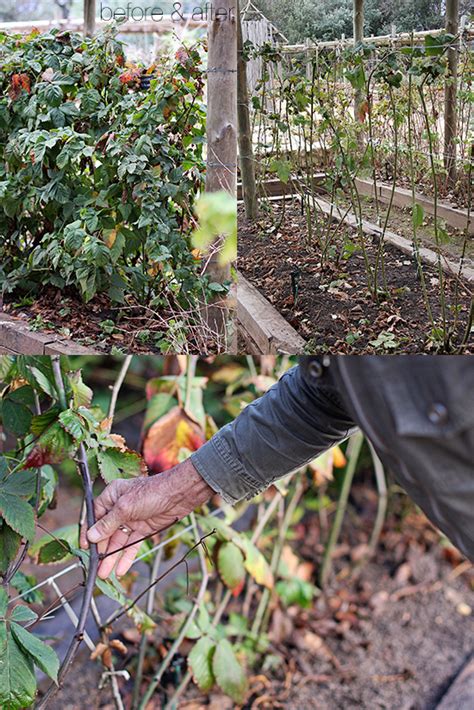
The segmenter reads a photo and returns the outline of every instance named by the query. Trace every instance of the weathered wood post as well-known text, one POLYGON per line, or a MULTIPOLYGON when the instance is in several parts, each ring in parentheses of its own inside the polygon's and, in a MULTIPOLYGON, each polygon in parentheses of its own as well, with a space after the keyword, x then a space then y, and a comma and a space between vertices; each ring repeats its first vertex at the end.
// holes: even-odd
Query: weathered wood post
MULTIPOLYGON (((206 192, 225 190, 236 199, 237 173, 237 56, 236 5, 235 0, 219 0, 218 7, 214 9, 208 25, 207 140, 207 157, 206 192)), ((220 283, 230 279, 230 264, 219 263, 219 253, 215 246, 211 244, 207 272, 213 281, 220 283)), ((208 320, 213 328, 222 334, 226 326, 227 313, 224 304, 217 303, 208 309, 208 320)))
POLYGON ((258 204, 256 192, 255 169, 249 108, 247 73, 247 64, 244 58, 242 26, 240 11, 240 3, 237 1, 237 50, 238 54, 237 91, 238 139, 243 199, 245 208, 246 217, 250 220, 256 220, 258 211, 258 204))
POLYGON ((95 20, 96 10, 96 0, 84 0, 84 21, 83 32, 86 37, 94 36, 95 31, 95 26, 96 18, 95 20))
MULTIPOLYGON (((447 52, 448 68, 448 73, 445 85, 444 137, 444 164, 447 174, 447 180, 450 187, 454 186, 456 179, 456 159, 457 153, 455 140, 457 133, 457 108, 456 104, 457 96, 458 48, 458 42, 454 42, 447 52)), ((453 35, 457 35, 459 28, 459 0, 447 0, 446 5, 446 32, 453 35)))

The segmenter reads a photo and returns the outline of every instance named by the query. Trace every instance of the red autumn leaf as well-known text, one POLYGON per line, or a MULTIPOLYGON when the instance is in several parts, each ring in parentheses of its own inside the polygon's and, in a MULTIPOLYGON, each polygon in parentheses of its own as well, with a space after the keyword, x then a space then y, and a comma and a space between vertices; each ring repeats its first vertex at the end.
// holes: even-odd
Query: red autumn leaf
POLYGON ((179 463, 183 449, 192 452, 198 449, 205 441, 205 435, 201 428, 187 416, 182 408, 176 406, 154 423, 147 432, 143 445, 143 457, 151 473, 156 473, 164 471, 179 463))
POLYGON ((185 66, 188 64, 190 57, 188 52, 186 48, 184 47, 180 47, 177 51, 175 55, 176 60, 183 66, 185 66))
POLYGON ((55 422, 43 432, 37 441, 34 447, 27 457, 23 465, 23 469, 35 468, 39 468, 44 465, 59 463, 73 455, 77 447, 74 443, 73 438, 60 426, 58 422, 55 422))
POLYGON ((359 104, 357 116, 359 122, 361 123, 365 123, 366 118, 368 114, 369 109, 367 101, 364 101, 359 104))
POLYGON ((31 90, 30 85, 30 79, 28 75, 24 73, 19 74, 13 74, 9 91, 9 95, 12 100, 16 100, 20 95, 22 90, 25 90, 29 94, 31 90))

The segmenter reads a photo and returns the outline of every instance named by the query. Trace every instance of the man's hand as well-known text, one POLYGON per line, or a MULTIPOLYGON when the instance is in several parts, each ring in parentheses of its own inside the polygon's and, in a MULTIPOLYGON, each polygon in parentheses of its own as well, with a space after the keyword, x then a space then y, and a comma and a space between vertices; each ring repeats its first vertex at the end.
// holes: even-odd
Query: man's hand
POLYGON ((116 572, 118 576, 125 574, 131 566, 141 544, 140 540, 146 536, 165 528, 187 515, 210 498, 215 493, 197 472, 190 460, 188 460, 166 472, 149 477, 141 477, 133 479, 119 479, 110 483, 95 501, 96 524, 87 531, 85 525, 81 531, 80 547, 88 548, 88 542, 97 543, 99 552, 107 554, 100 564, 98 574, 103 579, 107 578, 117 563, 116 572), (121 552, 121 547, 136 542, 121 552), (120 550, 115 554, 108 554, 114 550, 120 550))

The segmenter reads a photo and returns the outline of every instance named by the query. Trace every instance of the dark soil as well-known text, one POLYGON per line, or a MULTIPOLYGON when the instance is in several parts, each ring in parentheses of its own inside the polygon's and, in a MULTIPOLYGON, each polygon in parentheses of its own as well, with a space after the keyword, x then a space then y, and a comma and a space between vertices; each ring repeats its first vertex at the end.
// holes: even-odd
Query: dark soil
POLYGON ((164 345, 166 351, 199 353, 204 351, 215 352, 223 349, 212 336, 208 338, 206 332, 190 319, 189 327, 185 324, 186 316, 185 311, 175 313, 156 310, 130 300, 122 306, 112 305, 107 296, 101 294, 85 304, 74 291, 66 292, 49 287, 39 294, 33 302, 17 301, 11 296, 6 297, 3 307, 4 312, 29 320, 31 330, 59 334, 95 351, 116 354, 132 352, 137 354, 162 353, 164 345), (182 321, 183 327, 172 334, 168 324, 182 321), (207 347, 202 347, 205 340, 207 347))
MULTIPOLYGON (((343 225, 333 239, 334 255, 321 272, 321 251, 314 236, 312 244, 308 244, 306 217, 302 216, 300 204, 290 200, 286 205, 286 216, 280 225, 282 202, 269 203, 270 214, 261 218, 257 225, 250 224, 240 214, 238 268, 251 283, 256 286, 308 343, 310 352, 336 352, 350 354, 377 353, 415 353, 440 351, 439 344, 433 341, 431 324, 425 308, 422 289, 413 260, 390 245, 385 244, 385 267, 388 291, 385 299, 377 305, 368 293, 366 268, 360 247, 347 259, 335 257, 341 254, 346 240, 358 244, 358 237, 351 228, 343 225)), ((449 329, 454 331, 450 337, 450 348, 455 351, 465 336, 473 291, 465 281, 443 274, 449 329), (456 289, 458 293, 457 323, 454 329, 456 289)), ((424 274, 429 300, 436 326, 440 328, 440 300, 439 275, 436 269, 424 265, 424 274)), ((374 266, 379 243, 379 239, 366 236, 365 246, 370 263, 374 266)), ((463 352, 471 352, 474 344, 472 334, 463 352)))

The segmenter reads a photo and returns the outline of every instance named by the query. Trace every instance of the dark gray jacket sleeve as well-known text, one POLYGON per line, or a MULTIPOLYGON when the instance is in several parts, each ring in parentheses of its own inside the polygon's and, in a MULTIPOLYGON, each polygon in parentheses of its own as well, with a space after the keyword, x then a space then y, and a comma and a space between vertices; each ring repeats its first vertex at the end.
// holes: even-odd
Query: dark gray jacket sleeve
POLYGON ((233 422, 224 427, 209 441, 192 455, 192 462, 197 470, 210 486, 231 504, 243 498, 250 498, 263 490, 276 480, 303 466, 334 445, 344 440, 356 430, 356 426, 339 397, 336 388, 329 383, 322 381, 316 385, 307 385, 301 367, 293 367, 264 396, 247 406, 233 422))

